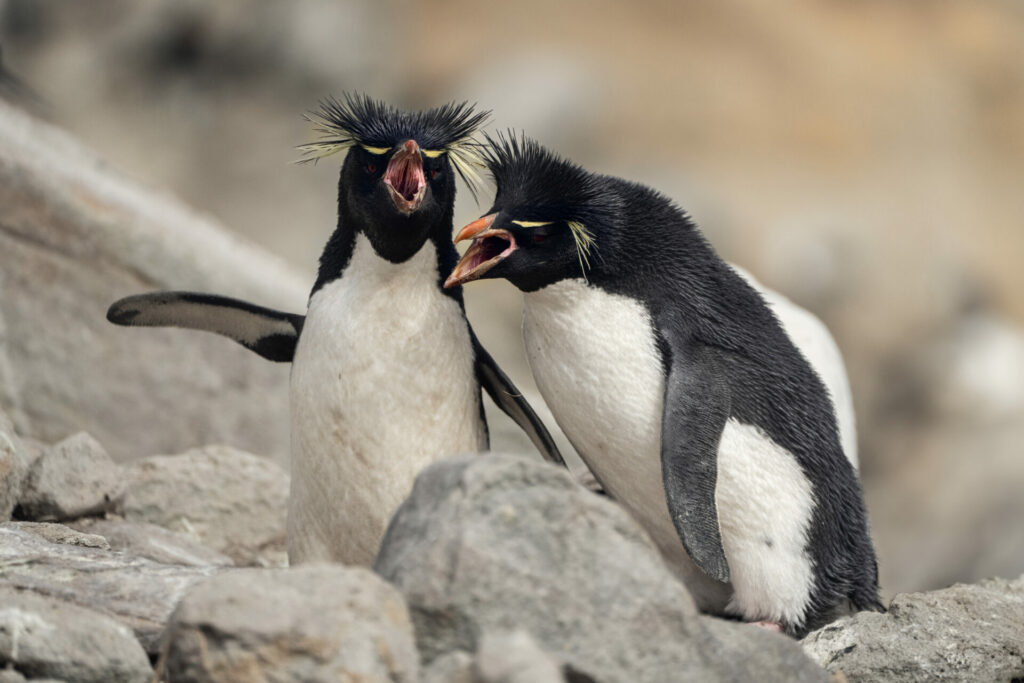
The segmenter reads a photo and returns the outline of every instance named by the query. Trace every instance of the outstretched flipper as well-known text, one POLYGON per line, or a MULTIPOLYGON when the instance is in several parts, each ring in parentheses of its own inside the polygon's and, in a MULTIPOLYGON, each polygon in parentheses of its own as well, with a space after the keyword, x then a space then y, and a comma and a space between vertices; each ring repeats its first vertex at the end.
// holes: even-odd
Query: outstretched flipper
POLYGON ((155 292, 123 298, 111 305, 106 317, 112 323, 127 326, 175 327, 207 331, 231 338, 266 359, 277 362, 288 362, 292 361, 305 316, 282 312, 226 297, 188 292, 155 292))
POLYGON ((661 436, 661 457, 663 481, 672 522, 689 556, 700 569, 718 581, 729 582, 730 574, 722 543, 715 499, 717 476, 717 454, 720 438, 730 412, 729 391, 718 375, 712 349, 693 343, 677 349, 669 340, 671 363, 666 383, 661 436))
POLYGON ((550 462, 568 468, 550 433, 517 388, 478 341, 474 333, 472 338, 474 347, 476 376, 479 382, 497 406, 513 420, 527 435, 544 458, 550 462))

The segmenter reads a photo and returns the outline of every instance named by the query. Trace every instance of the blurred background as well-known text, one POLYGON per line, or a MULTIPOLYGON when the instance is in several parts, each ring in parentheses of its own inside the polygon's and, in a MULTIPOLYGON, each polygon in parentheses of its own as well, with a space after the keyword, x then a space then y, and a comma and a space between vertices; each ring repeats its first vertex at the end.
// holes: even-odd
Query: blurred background
MULTIPOLYGON (((521 0, 513 3, 294 0, 0 1, 0 40, 5 64, 47 103, 36 109, 130 176, 169 192, 282 258, 312 282, 320 249, 334 226, 337 162, 295 166, 296 146, 312 136, 301 115, 325 95, 355 89, 412 109, 465 98, 494 111, 491 128, 517 127, 592 170, 638 179, 665 192, 693 215, 722 255, 824 319, 844 352, 857 406, 861 465, 886 594, 1024 572, 1024 135, 1024 4, 1015 1, 795 0, 768 5, 754 0, 615 2, 521 0)), ((503 283, 485 282, 466 288, 470 317, 484 343, 521 386, 535 391, 519 343, 519 294, 503 283)), ((463 191, 456 207, 457 226, 483 213, 492 194, 486 188, 477 204, 463 191)))

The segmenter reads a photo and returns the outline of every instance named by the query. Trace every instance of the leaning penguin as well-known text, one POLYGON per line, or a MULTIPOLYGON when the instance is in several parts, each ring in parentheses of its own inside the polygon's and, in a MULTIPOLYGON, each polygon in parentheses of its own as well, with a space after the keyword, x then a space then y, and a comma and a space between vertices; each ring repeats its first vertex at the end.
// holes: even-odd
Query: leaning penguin
POLYGON ((338 223, 323 252, 305 316, 283 313, 232 299, 196 293, 160 292, 129 297, 112 304, 107 317, 117 324, 186 327, 224 334, 272 361, 292 362, 290 381, 292 468, 287 534, 289 562, 332 561, 367 565, 372 563, 390 516, 409 492, 417 472, 435 460, 455 454, 487 450, 488 434, 481 403, 480 386, 524 429, 548 460, 564 464, 545 427, 477 340, 465 316, 461 291, 442 288, 442 281, 458 259, 451 237, 456 173, 470 180, 479 157, 471 137, 486 116, 461 103, 418 112, 402 111, 365 97, 353 95, 325 101, 315 117, 324 139, 305 147, 312 160, 345 151, 338 192, 338 223))
POLYGON ((487 161, 498 190, 489 214, 465 227, 455 240, 474 240, 446 282, 450 287, 479 278, 505 278, 524 292, 523 338, 533 375, 556 420, 606 491, 638 519, 688 586, 700 608, 802 635, 848 609, 880 609, 876 563, 853 452, 844 452, 835 406, 820 376, 754 286, 716 255, 692 221, 668 199, 643 185, 591 173, 514 134, 492 139, 487 161))

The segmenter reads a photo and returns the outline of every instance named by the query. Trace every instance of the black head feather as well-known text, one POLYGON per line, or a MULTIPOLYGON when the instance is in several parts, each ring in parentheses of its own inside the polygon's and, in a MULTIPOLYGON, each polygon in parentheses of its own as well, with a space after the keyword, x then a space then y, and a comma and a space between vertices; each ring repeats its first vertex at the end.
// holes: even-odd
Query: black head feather
POLYGON ((319 109, 306 115, 306 119, 313 123, 322 139, 300 146, 306 162, 315 162, 321 158, 347 150, 354 145, 390 149, 408 139, 414 139, 422 150, 446 152, 455 169, 472 190, 476 182, 476 168, 482 165, 480 146, 471 138, 490 115, 489 111, 476 111, 474 106, 466 102, 453 102, 427 110, 405 111, 360 93, 344 93, 341 99, 328 97, 321 101, 319 109))
POLYGON ((548 150, 536 141, 513 131, 493 135, 486 134, 487 147, 483 156, 496 185, 496 195, 492 212, 503 211, 523 220, 558 220, 578 222, 590 230, 615 221, 619 213, 621 202, 618 194, 610 191, 607 177, 588 172, 578 165, 548 150))

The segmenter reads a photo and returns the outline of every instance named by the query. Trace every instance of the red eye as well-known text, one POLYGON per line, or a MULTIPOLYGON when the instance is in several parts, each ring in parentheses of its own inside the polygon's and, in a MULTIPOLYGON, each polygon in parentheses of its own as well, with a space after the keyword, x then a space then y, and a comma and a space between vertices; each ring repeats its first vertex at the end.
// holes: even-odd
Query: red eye
POLYGON ((532 241, 535 243, 542 243, 547 239, 548 235, 540 233, 535 232, 532 236, 532 241))
POLYGON ((432 179, 436 179, 440 173, 439 169, 434 169, 430 171, 430 178, 432 179))
POLYGON ((375 173, 377 169, 377 168, 376 164, 370 162, 366 164, 366 170, 370 173, 375 173))

